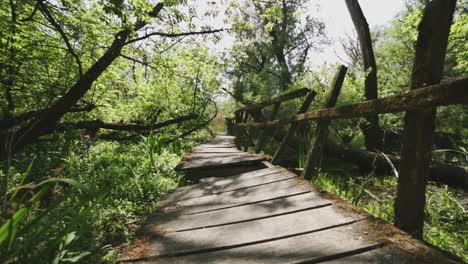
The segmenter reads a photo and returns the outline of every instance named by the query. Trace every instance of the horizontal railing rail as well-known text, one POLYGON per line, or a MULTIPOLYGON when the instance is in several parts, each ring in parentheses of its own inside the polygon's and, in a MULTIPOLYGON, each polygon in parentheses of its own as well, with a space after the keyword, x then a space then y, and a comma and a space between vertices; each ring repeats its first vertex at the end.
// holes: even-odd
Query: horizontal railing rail
POLYGON ((259 110, 267 106, 275 104, 305 96, 306 95, 310 92, 310 89, 306 88, 302 88, 288 93, 283 95, 282 95, 266 100, 259 103, 251 104, 237 110, 236 112, 247 111, 259 110))
POLYGON ((432 107, 461 104, 468 104, 468 78, 464 78, 444 83, 417 89, 391 96, 338 107, 326 108, 310 112, 299 114, 289 118, 262 122, 258 122, 238 123, 237 126, 242 127, 254 127, 258 128, 279 126, 297 122, 312 120, 321 120, 344 119, 371 116, 378 114, 393 113, 432 107))

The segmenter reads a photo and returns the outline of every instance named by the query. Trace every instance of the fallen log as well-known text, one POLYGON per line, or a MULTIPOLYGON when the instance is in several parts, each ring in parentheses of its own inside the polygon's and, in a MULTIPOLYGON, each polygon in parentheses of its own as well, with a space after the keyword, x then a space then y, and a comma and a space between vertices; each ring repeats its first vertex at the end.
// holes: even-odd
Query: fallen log
MULTIPOLYGON (((326 154, 333 156, 338 157, 345 161, 355 164, 363 171, 371 171, 375 168, 379 172, 392 172, 393 170, 388 160, 381 154, 354 147, 347 145, 339 145, 330 141, 328 141, 325 148, 326 154)), ((439 162, 432 162, 430 165, 430 169, 429 180, 440 183, 446 184, 452 187, 462 188, 466 191, 468 191, 468 173, 467 168, 462 167, 439 162)), ((387 157, 391 162, 395 168, 399 168, 400 157, 386 154, 387 157)))

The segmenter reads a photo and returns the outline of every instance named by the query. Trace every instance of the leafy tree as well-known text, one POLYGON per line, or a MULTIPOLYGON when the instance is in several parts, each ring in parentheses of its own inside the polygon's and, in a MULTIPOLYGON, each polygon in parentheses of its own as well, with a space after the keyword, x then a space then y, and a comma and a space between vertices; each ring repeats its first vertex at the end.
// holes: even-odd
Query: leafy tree
MULTIPOLYGON (((0 158, 4 159, 18 150, 34 142, 40 137, 60 129, 104 128, 131 131, 148 130, 153 126, 140 114, 120 116, 120 120, 115 120, 118 114, 114 113, 114 123, 108 124, 102 119, 76 122, 76 118, 91 117, 104 118, 91 112, 102 106, 103 100, 110 107, 109 100, 116 104, 121 98, 128 99, 137 94, 132 88, 144 86, 133 84, 127 76, 133 76, 133 81, 144 79, 147 85, 158 85, 163 86, 165 81, 158 82, 157 77, 163 78, 167 76, 150 76, 149 68, 153 72, 161 72, 161 68, 166 66, 165 71, 172 71, 176 74, 180 72, 180 66, 164 65, 164 54, 180 42, 183 38, 214 33, 221 31, 194 25, 189 19, 197 15, 181 1, 167 1, 153 4, 149 1, 49 1, 17 1, 13 0, 0 2, 0 12, 2 28, 9 30, 2 32, 0 41, 1 53, 0 62, 2 66, 0 76, 2 87, 2 116, 0 116, 0 158), (144 67, 143 79, 137 67, 129 69, 122 59, 129 60, 144 67)), ((207 95, 213 91, 213 73, 207 79, 200 76, 191 100, 202 107, 182 108, 161 115, 159 119, 172 117, 170 124, 193 119, 198 115, 200 122, 208 118, 207 111, 202 111, 210 101, 207 95), (207 85, 210 89, 201 88, 200 84, 207 85)), ((184 53, 189 57, 209 57, 207 52, 199 49, 196 43, 189 41, 184 48, 189 50, 193 49, 195 55, 184 53)), ((154 112, 164 112, 165 107, 158 109, 155 100, 145 108, 153 108, 154 112)), ((183 77, 178 76, 170 84, 177 87, 176 81, 183 77)), ((161 121, 153 115, 149 121, 161 121)))
POLYGON ((309 16, 302 19, 300 13, 305 9, 306 1, 291 0, 277 1, 247 1, 241 5, 235 1, 232 2, 230 11, 236 42, 231 55, 232 59, 228 74, 234 81, 232 95, 240 102, 248 102, 260 98, 264 98, 293 87, 295 82, 307 69, 306 62, 310 51, 317 49, 325 42, 324 33, 324 23, 317 19, 309 16))

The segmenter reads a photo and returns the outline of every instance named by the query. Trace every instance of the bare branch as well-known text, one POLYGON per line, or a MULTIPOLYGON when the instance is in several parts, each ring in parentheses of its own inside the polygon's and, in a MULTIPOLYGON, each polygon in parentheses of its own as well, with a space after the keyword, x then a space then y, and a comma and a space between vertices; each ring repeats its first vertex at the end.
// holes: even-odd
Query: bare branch
POLYGON ((210 30, 202 31, 197 31, 178 33, 173 33, 157 32, 153 32, 140 37, 133 39, 129 40, 124 44, 126 45, 139 41, 146 39, 152 36, 159 36, 171 38, 188 36, 195 35, 200 35, 211 34, 221 32, 225 30, 221 28, 221 29, 210 30))
POLYGON ((121 131, 131 131, 135 132, 142 131, 155 130, 160 129, 167 126, 198 118, 198 116, 194 114, 190 114, 185 116, 179 117, 154 124, 126 123, 121 122, 117 123, 109 123, 98 120, 85 121, 81 121, 74 123, 63 123, 58 125, 57 127, 60 131, 60 129, 105 129, 121 131))
POLYGON ((65 43, 67 47, 69 52, 74 58, 78 66, 79 76, 83 76, 83 71, 81 61, 77 54, 75 52, 65 32, 61 26, 55 19, 43 1, 39 0, 38 3, 38 7, 41 12, 44 16, 54 27, 61 36, 65 43))

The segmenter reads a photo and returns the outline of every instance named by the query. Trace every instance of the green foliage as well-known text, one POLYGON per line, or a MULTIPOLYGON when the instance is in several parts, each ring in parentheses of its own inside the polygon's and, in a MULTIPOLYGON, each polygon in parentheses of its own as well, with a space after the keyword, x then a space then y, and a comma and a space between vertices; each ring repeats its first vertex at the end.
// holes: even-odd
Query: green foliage
POLYGON ((27 182, 31 170, 14 175, 12 182, 17 182, 9 192, 9 200, 16 207, 11 207, 0 224, 0 258, 4 261, 13 259, 17 263, 67 263, 71 262, 98 263, 115 260, 117 252, 113 247, 129 241, 132 237, 138 226, 155 207, 161 195, 178 185, 180 177, 173 169, 186 151, 192 147, 192 143, 182 142, 177 140, 169 144, 162 143, 160 136, 150 135, 135 143, 100 142, 90 148, 88 153, 82 154, 78 149, 69 152, 68 157, 64 160, 65 166, 60 178, 50 178, 36 184, 27 182))
POLYGON ((307 70, 306 61, 310 51, 319 49, 324 42, 324 23, 313 17, 301 17, 300 13, 305 10, 305 1, 294 0, 281 2, 246 1, 242 4, 234 3, 228 10, 236 39, 231 55, 232 59, 226 60, 227 70, 233 84, 233 95, 237 101, 246 102, 260 101, 286 91, 299 88, 294 81, 300 78, 307 70))
MULTIPOLYGON (((467 245, 468 223, 468 214, 466 206, 462 206, 462 201, 466 199, 466 194, 462 192, 450 189, 446 186, 438 186, 430 183, 426 196, 427 201, 425 211, 424 240, 436 246, 460 256, 464 261, 468 261, 468 249, 467 245)), ((337 195, 348 201, 355 201, 358 196, 360 197, 358 206, 370 214, 374 216, 389 222, 393 222, 393 205, 396 192, 397 183, 395 177, 390 177, 374 176, 368 180, 368 176, 364 177, 349 177, 349 175, 343 175, 322 171, 313 179, 313 183, 317 186, 327 191, 337 195)))

